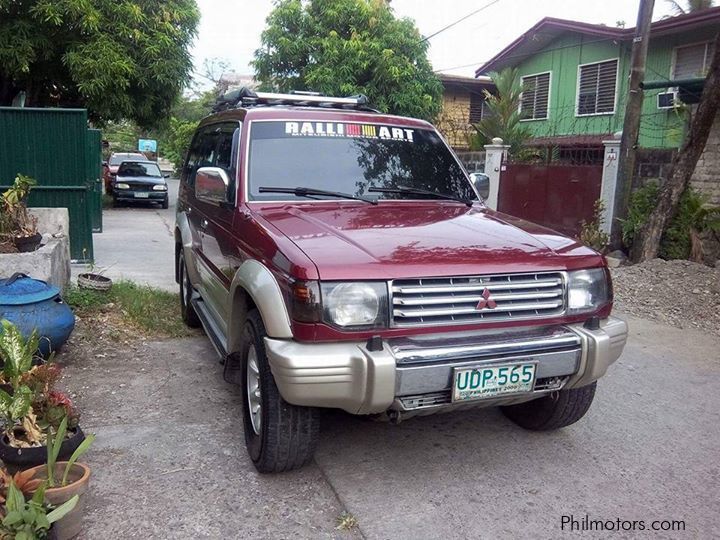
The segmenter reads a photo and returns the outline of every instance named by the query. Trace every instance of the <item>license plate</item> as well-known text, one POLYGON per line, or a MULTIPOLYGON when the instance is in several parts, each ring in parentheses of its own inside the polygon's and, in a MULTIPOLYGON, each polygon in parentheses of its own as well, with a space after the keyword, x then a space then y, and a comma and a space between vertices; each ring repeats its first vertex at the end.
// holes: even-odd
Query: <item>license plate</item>
POLYGON ((141 192, 136 192, 134 195, 135 198, 149 198, 149 193, 141 192))
POLYGON ((454 371, 453 392, 452 401, 463 401, 490 398, 531 391, 535 382, 536 363, 514 363, 485 367, 457 368, 454 371))

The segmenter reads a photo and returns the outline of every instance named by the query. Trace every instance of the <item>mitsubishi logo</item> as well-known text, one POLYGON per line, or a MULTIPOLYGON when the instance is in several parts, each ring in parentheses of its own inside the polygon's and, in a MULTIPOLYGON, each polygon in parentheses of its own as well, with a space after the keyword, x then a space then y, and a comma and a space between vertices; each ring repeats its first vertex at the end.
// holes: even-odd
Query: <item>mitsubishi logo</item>
POLYGON ((492 309, 496 308, 497 304, 494 300, 490 298, 490 293, 489 288, 485 287, 482 293, 482 297, 478 303, 476 307, 477 310, 481 310, 485 308, 492 309))

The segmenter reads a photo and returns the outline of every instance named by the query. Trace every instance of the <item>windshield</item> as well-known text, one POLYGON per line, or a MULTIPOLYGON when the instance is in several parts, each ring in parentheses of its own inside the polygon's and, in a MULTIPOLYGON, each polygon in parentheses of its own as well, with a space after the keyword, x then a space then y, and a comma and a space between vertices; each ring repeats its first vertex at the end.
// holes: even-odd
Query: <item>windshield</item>
POLYGON ((153 163, 129 162, 123 162, 118 169, 118 176, 149 177, 161 177, 162 175, 160 170, 157 164, 153 163))
POLYGON ((109 162, 110 165, 119 165, 125 161, 143 161, 147 159, 144 155, 138 154, 116 154, 111 156, 109 162))
POLYGON ((259 187, 307 188, 335 191, 353 195, 384 199, 428 199, 433 195, 398 193, 368 193, 368 188, 406 188, 417 189, 469 199, 477 198, 461 167, 442 140, 433 130, 371 124, 354 124, 331 122, 270 121, 253 123, 251 132, 249 170, 249 200, 308 200, 293 194, 260 193, 259 187))

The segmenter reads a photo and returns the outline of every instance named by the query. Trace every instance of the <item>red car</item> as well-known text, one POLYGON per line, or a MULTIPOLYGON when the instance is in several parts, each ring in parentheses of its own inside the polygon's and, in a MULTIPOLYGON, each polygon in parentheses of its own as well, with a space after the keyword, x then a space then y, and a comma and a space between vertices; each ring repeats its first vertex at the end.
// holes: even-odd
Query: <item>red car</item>
POLYGON ((339 408, 353 414, 379 415, 395 423, 412 416, 463 408, 498 405, 513 422, 532 430, 554 430, 577 422, 591 406, 597 381, 621 354, 628 334, 625 322, 612 316, 612 286, 603 256, 556 232, 486 208, 460 163, 433 126, 424 121, 380 114, 368 108, 364 98, 331 98, 317 95, 253 93, 244 89, 220 103, 222 110, 203 120, 194 136, 182 174, 175 231, 176 272, 183 318, 190 326, 202 325, 225 364, 225 378, 242 386, 244 434, 250 456, 260 472, 285 471, 310 461, 319 433, 320 408, 339 408))
POLYGON ((107 162, 103 164, 103 176, 105 187, 105 192, 108 194, 112 194, 112 183, 114 182, 119 166, 126 161, 147 161, 147 157, 140 153, 113 153, 107 162))

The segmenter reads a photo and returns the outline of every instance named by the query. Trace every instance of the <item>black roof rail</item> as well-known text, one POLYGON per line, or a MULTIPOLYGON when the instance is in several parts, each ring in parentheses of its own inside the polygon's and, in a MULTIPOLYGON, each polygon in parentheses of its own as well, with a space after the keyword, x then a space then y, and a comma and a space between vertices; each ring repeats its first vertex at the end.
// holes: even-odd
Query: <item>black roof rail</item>
POLYGON ((362 94, 346 97, 329 97, 316 92, 302 91, 294 91, 288 94, 267 92, 257 92, 245 87, 218 96, 212 112, 218 112, 243 107, 267 106, 280 105, 310 107, 350 109, 379 113, 368 105, 368 98, 362 94))

